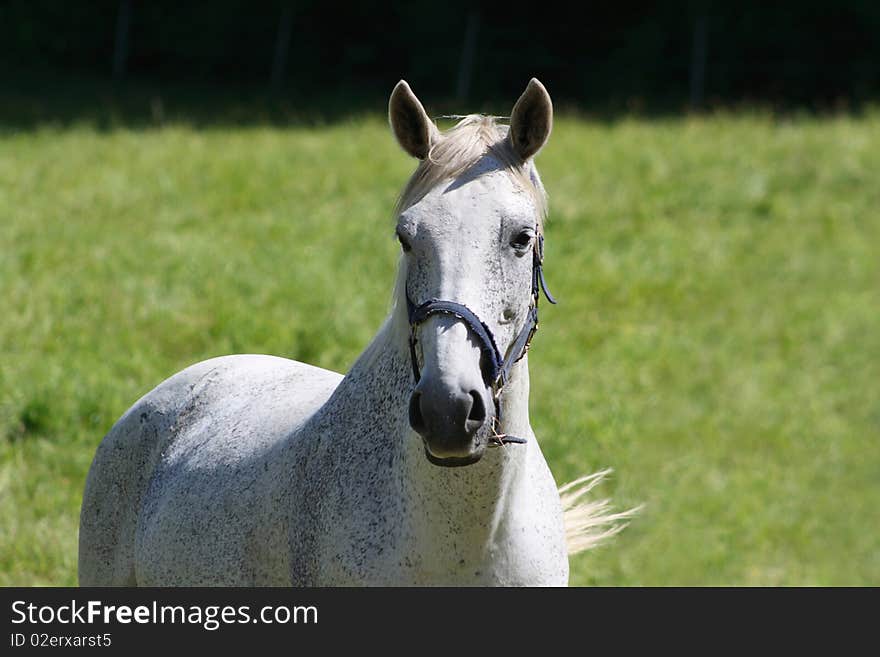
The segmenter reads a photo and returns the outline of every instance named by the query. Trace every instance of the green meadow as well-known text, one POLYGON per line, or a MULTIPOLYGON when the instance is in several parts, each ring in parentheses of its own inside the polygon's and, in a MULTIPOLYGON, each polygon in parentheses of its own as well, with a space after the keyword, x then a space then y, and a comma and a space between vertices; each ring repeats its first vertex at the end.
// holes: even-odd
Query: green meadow
MULTIPOLYGON (((531 351, 533 425, 558 483, 609 466, 615 472, 595 493, 623 509, 644 503, 644 509, 616 539, 571 561, 573 585, 880 585, 880 111, 858 116, 777 116, 759 112, 601 122, 563 115, 537 161, 550 196, 546 274, 559 306, 542 305, 542 324, 531 351)), ((84 480, 96 446, 119 415, 157 383, 195 361, 230 353, 270 353, 344 372, 371 338, 388 310, 398 249, 390 210, 414 164, 397 147, 381 115, 309 127, 194 127, 183 122, 157 127, 37 126, 0 135, 0 585, 75 585, 78 517, 84 480)))

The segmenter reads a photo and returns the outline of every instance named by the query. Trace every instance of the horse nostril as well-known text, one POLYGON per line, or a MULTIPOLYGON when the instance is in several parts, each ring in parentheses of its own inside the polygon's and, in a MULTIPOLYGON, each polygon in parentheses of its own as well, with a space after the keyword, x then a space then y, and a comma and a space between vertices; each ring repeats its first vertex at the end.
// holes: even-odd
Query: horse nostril
POLYGON ((412 392, 409 402, 408 417, 411 428, 426 440, 450 445, 470 440, 485 423, 487 418, 486 405, 480 392, 474 389, 469 392, 461 390, 455 395, 441 397, 438 402, 430 387, 427 391, 417 389, 412 392))
POLYGON ((482 397, 477 390, 473 390, 469 393, 472 401, 472 405, 467 418, 468 423, 472 422, 477 423, 477 429, 485 422, 487 417, 486 408, 482 397))
POLYGON ((413 392, 411 396, 409 407, 409 421, 411 426, 417 433, 424 434, 425 432, 425 424, 421 409, 421 393, 417 392, 413 392))

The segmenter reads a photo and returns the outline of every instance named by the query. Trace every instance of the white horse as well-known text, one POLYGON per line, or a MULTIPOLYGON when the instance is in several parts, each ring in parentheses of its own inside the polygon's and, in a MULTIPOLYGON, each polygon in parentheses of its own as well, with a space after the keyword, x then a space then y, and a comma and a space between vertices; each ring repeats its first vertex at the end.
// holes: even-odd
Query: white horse
POLYGON ((526 349, 536 319, 545 195, 532 159, 551 133, 552 105, 544 86, 533 78, 513 109, 509 129, 490 117, 471 115, 441 134, 405 81, 397 83, 389 103, 390 124, 403 150, 421 161, 399 201, 397 231, 403 249, 391 315, 346 376, 294 361, 265 355, 235 355, 200 362, 169 378, 138 401, 120 418, 100 444, 88 475, 81 512, 78 580, 86 585, 567 585, 570 555, 615 532, 625 514, 611 514, 603 502, 584 504, 577 499, 605 474, 587 476, 558 491, 528 420, 529 378, 526 349))

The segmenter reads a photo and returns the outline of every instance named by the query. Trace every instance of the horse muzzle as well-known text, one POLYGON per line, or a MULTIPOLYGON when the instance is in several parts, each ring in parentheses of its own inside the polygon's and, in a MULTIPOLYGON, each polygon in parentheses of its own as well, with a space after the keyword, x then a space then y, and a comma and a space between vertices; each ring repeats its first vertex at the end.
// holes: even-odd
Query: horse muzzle
POLYGON ((423 438, 428 459, 435 464, 450 467, 468 465, 479 460, 487 446, 499 446, 511 443, 524 444, 527 439, 502 433, 500 395, 509 378, 512 367, 525 355, 538 326, 538 301, 542 290, 550 303, 557 303, 546 288, 543 272, 543 238, 539 233, 533 248, 532 298, 525 322, 504 355, 499 349, 490 328, 476 313, 460 302, 434 298, 417 305, 406 289, 407 310, 410 327, 409 347, 411 364, 416 386, 409 403, 409 419, 411 427, 423 438), (444 315, 464 325, 470 337, 479 346, 482 386, 443 385, 434 377, 423 377, 417 354, 417 328, 433 315, 444 315))
POLYGON ((421 379, 411 395, 409 407, 409 421, 412 428, 422 437, 428 459, 434 464, 449 467, 468 465, 477 462, 482 456, 486 446, 486 437, 491 420, 490 414, 491 402, 487 403, 488 390, 467 389, 461 386, 447 385, 430 377, 421 379))

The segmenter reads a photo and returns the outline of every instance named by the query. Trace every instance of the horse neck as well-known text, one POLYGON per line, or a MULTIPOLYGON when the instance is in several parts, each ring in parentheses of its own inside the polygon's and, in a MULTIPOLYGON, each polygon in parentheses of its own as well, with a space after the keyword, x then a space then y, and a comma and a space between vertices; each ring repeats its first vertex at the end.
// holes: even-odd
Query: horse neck
MULTIPOLYGON (((330 403, 335 404, 334 416, 346 415, 350 422, 360 425, 359 430, 337 438, 343 458, 347 450, 371 450, 377 455, 373 462, 385 472, 392 494, 399 495, 413 522, 410 531, 439 548, 446 538, 470 534, 470 544, 476 546, 488 542, 507 513, 513 512, 511 501, 518 481, 525 477, 527 445, 512 445, 488 449, 478 463, 466 467, 446 468, 431 464, 426 457, 422 440, 410 427, 408 419, 409 399, 414 385, 408 345, 408 323, 405 316, 405 305, 399 304, 374 340, 343 380, 330 403)), ((501 399, 504 432, 534 440, 529 424, 528 411, 529 378, 527 358, 523 357, 513 368, 501 399)))

